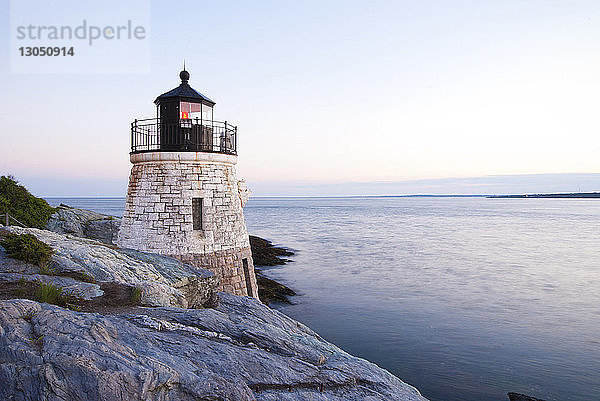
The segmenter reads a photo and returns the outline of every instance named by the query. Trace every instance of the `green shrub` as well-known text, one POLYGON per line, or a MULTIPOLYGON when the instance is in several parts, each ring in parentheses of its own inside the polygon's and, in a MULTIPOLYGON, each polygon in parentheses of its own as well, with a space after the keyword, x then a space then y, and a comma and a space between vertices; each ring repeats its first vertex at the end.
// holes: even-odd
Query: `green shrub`
POLYGON ((47 283, 38 282, 39 286, 36 295, 35 300, 42 303, 48 303, 74 310, 79 310, 79 306, 82 302, 82 299, 72 291, 65 290, 63 287, 55 285, 52 283, 47 283))
POLYGON ((40 336, 35 336, 30 338, 30 342, 34 345, 40 347, 40 350, 43 346, 44 342, 44 336, 42 335, 38 335, 40 336))
POLYGON ((32 234, 24 234, 18 235, 13 233, 9 233, 0 241, 0 245, 5 248, 9 257, 21 260, 29 263, 33 263, 41 267, 46 266, 49 262, 51 257, 54 252, 52 248, 43 242, 39 240, 32 234))
POLYGON ((43 275, 47 275, 52 276, 56 275, 56 268, 51 267, 50 264, 51 263, 46 263, 39 266, 40 271, 39 273, 43 275))
POLYGON ((78 281, 80 281, 90 283, 97 283, 97 280, 92 276, 84 271, 76 271, 72 272, 64 272, 60 275, 70 277, 78 281))
POLYGON ((133 304, 138 305, 139 304, 141 300, 142 290, 140 287, 134 287, 131 294, 131 301, 133 304))
POLYGON ((58 305, 62 303, 63 288, 52 283, 44 284, 46 283, 40 283, 37 294, 37 301, 42 303, 46 303, 58 305))
POLYGON ((0 214, 7 213, 23 224, 29 227, 44 228, 50 217, 56 210, 56 208, 51 207, 45 200, 34 196, 24 187, 19 184, 12 176, 0 176, 0 214))
POLYGON ((37 313, 35 310, 31 309, 29 310, 20 317, 29 322, 35 317, 37 313))

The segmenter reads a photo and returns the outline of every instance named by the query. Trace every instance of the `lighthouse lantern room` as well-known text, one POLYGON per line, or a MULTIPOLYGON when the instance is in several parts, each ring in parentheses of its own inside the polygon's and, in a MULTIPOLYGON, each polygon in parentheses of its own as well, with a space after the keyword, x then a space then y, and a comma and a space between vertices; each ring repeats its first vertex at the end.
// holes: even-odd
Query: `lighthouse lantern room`
POLYGON ((214 152, 232 154, 237 154, 237 128, 225 121, 216 121, 213 117, 215 102, 191 87, 188 82, 191 74, 184 70, 180 74, 181 82, 179 86, 158 96, 155 101, 157 115, 155 119, 134 120, 131 131, 132 153, 146 152, 159 150, 168 151, 214 152))

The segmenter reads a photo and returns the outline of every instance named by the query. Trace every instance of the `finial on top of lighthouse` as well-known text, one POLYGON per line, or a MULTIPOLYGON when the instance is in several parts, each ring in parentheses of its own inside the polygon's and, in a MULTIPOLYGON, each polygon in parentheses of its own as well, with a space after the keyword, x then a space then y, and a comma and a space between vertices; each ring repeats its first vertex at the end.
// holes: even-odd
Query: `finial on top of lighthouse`
POLYGON ((179 76, 182 81, 182 84, 187 84, 189 80, 190 76, 189 72, 186 71, 185 66, 185 61, 184 61, 183 66, 183 70, 180 72, 179 76))

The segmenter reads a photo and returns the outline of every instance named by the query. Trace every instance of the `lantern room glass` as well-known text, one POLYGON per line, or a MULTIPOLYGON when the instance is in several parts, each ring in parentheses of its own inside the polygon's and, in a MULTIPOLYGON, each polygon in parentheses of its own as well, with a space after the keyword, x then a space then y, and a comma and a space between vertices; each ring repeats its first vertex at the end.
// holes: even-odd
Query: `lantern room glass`
POLYGON ((213 108, 202 103, 180 102, 180 119, 185 120, 198 120, 202 124, 208 123, 212 123, 213 117, 213 108))

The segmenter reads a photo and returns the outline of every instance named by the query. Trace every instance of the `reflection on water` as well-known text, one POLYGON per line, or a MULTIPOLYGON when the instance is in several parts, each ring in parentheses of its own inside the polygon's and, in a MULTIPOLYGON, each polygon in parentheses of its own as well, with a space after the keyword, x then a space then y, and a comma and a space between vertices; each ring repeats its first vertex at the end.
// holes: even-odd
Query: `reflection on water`
MULTIPOLYGON (((295 305, 278 307, 285 313, 303 322, 350 353, 367 358, 414 385, 432 400, 507 401, 506 392, 516 391, 546 399, 588 401, 600 398, 600 200, 541 199, 429 198, 252 198, 244 210, 250 232, 296 250, 295 263, 268 270, 270 276, 287 284, 299 292, 295 305)), ((124 199, 49 199, 54 205, 61 202, 114 215, 122 215, 124 199)))

